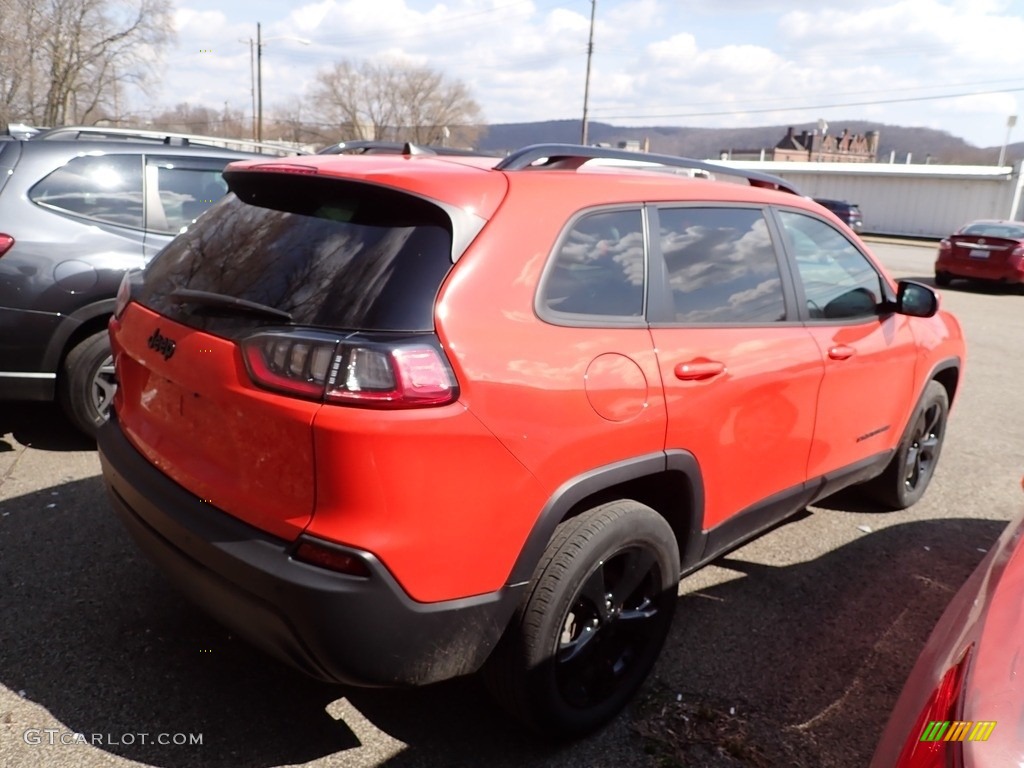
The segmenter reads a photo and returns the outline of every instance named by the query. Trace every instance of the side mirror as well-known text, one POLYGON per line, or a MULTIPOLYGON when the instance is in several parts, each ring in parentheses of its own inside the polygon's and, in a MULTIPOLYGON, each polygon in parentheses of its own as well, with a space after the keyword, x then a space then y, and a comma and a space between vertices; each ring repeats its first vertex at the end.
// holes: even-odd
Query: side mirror
POLYGON ((900 314, 917 317, 932 317, 938 310, 939 300, 935 291, 928 286, 914 281, 902 280, 898 282, 898 290, 895 308, 896 312, 900 314))

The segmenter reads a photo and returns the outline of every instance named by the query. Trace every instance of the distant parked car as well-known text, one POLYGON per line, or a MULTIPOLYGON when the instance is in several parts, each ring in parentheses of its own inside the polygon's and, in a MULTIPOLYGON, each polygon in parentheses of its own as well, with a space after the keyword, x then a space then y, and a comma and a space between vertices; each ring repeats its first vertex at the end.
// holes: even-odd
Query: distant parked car
POLYGON ((220 172, 231 161, 261 156, 200 144, 200 137, 173 136, 113 129, 63 129, 47 132, 29 140, 0 141, 0 400, 59 400, 73 424, 90 435, 106 418, 116 382, 106 329, 118 286, 126 270, 143 268, 152 256, 228 190, 220 172))
POLYGON ((871 768, 926 768, 930 766, 958 766, 962 768, 1005 768, 1024 765, 1024 738, 1020 725, 1024 711, 1024 689, 1020 681, 1019 665, 1024 656, 1024 613, 1020 610, 1024 587, 1024 513, 1010 523, 990 552, 952 600, 933 631, 905 685, 875 753, 871 768))
POLYGON ((1024 286, 1024 222, 999 220, 978 220, 965 225, 950 236, 941 241, 935 266, 935 283, 940 286, 948 286, 955 277, 999 282, 1011 285, 1024 286))
POLYGON ((814 198, 816 202, 832 212, 851 229, 858 234, 863 231, 863 220, 862 213, 857 204, 838 200, 819 198, 814 198))

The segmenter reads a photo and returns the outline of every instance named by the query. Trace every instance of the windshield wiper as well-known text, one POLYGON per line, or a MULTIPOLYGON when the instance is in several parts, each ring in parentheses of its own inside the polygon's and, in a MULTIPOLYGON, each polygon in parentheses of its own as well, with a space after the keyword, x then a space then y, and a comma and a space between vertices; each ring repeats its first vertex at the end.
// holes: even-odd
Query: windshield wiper
POLYGON ((184 288, 178 288, 171 292, 170 297, 178 304, 190 304, 264 315, 272 318, 285 320, 290 322, 294 319, 291 313, 270 306, 223 294, 184 288))

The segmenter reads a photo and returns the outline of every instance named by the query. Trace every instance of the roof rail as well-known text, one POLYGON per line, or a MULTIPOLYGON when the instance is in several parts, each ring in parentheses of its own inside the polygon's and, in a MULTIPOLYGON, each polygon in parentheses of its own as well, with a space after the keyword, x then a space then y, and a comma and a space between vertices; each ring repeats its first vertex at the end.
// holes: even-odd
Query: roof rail
POLYGON ((43 131, 32 137, 32 141, 49 140, 134 140, 158 142, 166 145, 181 146, 197 145, 229 149, 250 148, 260 150, 269 150, 279 154, 313 154, 308 151, 270 142, 263 142, 246 139, 232 138, 141 129, 94 126, 64 126, 43 131))
POLYGON ((375 140, 351 140, 337 143, 318 150, 317 154, 394 154, 417 155, 425 154, 463 156, 490 156, 490 153, 475 150, 429 145, 421 145, 410 142, 399 142, 375 140))
POLYGON ((718 175, 734 176, 746 179, 753 186, 771 188, 801 196, 799 190, 789 182, 774 175, 724 166, 693 159, 667 155, 644 153, 600 147, 566 144, 537 144, 525 147, 512 153, 495 166, 495 170, 509 170, 550 169, 575 170, 591 159, 611 159, 631 161, 637 163, 706 171, 718 175))

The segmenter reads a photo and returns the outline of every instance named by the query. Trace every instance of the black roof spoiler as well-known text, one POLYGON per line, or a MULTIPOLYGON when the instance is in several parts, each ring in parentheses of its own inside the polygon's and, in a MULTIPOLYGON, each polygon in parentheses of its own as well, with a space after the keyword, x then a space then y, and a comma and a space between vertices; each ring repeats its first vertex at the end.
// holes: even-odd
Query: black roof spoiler
POLYGON ((495 166, 495 170, 537 170, 550 169, 575 170, 591 159, 612 159, 659 165, 665 167, 704 171, 712 174, 733 176, 746 179, 752 186, 775 189, 796 195, 802 196, 798 189, 788 181, 770 174, 719 165, 689 158, 666 155, 644 153, 600 147, 566 144, 538 144, 525 147, 510 154, 495 166))

